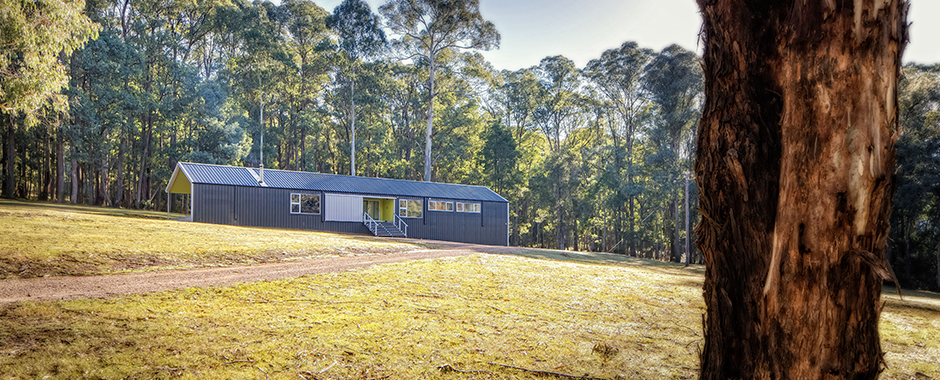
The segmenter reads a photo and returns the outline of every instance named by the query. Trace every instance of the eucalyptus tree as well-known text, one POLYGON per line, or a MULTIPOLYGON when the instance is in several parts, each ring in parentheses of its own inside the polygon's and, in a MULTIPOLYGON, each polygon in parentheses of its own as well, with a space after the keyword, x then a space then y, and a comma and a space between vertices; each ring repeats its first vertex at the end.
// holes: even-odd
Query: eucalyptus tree
POLYGON ((505 84, 497 90, 502 93, 502 98, 505 103, 505 125, 513 130, 515 138, 519 141, 523 140, 524 134, 530 127, 536 110, 545 94, 536 75, 537 68, 527 68, 511 72, 505 71, 501 74, 505 77, 505 84))
POLYGON ((562 150, 562 144, 568 133, 574 130, 579 124, 579 116, 585 103, 580 91, 582 74, 573 61, 563 56, 550 56, 542 59, 538 68, 539 84, 542 97, 538 107, 534 112, 534 120, 549 142, 551 150, 557 152, 562 150))
POLYGON ((655 54, 652 50, 640 48, 636 42, 629 41, 624 43, 618 48, 605 51, 600 58, 589 61, 585 69, 585 74, 597 88, 619 117, 619 122, 608 122, 613 144, 613 169, 616 174, 616 198, 623 201, 617 202, 615 223, 618 233, 622 231, 623 220, 627 220, 628 232, 624 238, 627 242, 628 254, 635 255, 636 244, 635 227, 635 202, 640 189, 635 182, 634 155, 634 147, 641 124, 649 115, 651 100, 643 84, 645 69, 655 54))
POLYGON ((692 140, 697 122, 700 116, 700 105, 704 86, 700 60, 695 53, 687 50, 678 45, 670 45, 661 52, 646 66, 642 84, 651 99, 655 102, 658 119, 658 126, 665 129, 671 146, 675 151, 688 159, 694 153, 688 150, 689 146, 688 142, 692 140), (683 139, 688 143, 682 146, 683 139))
POLYGON ((421 99, 426 97, 422 84, 426 82, 427 74, 423 68, 413 65, 408 65, 397 62, 389 62, 390 73, 389 84, 386 88, 386 102, 390 107, 389 121, 393 130, 394 142, 398 164, 394 169, 395 177, 412 180, 421 180, 421 173, 414 170, 414 168, 420 167, 420 158, 416 151, 421 151, 420 131, 421 127, 418 123, 422 113, 421 99))
POLYGON ((936 156, 940 149, 940 65, 932 67, 916 65, 909 65, 904 68, 898 90, 899 96, 900 124, 904 132, 897 142, 898 157, 897 188, 894 198, 891 233, 893 244, 889 261, 895 265, 899 279, 905 286, 920 287, 933 282, 940 290, 940 209, 940 157, 936 156), (938 265, 930 265, 936 259, 938 265), (927 274, 933 272, 933 277, 927 274))
POLYGON ((895 142, 899 135, 897 90, 902 52, 907 38, 907 1, 899 0, 840 2, 787 0, 760 2, 741 0, 697 0, 704 19, 704 51, 705 101, 699 132, 695 169, 703 218, 696 230, 706 264, 704 342, 700 365, 702 379, 777 378, 875 379, 883 369, 884 358, 878 333, 883 279, 892 277, 884 262, 895 169, 895 142))
POLYGON ((368 3, 362 0, 345 0, 333 10, 333 14, 327 19, 327 25, 339 36, 339 47, 342 52, 348 74, 349 96, 349 126, 351 134, 350 145, 350 175, 356 176, 356 118, 355 103, 356 71, 360 59, 367 59, 375 56, 384 50, 386 43, 386 36, 381 28, 379 17, 373 13, 368 3))
POLYGON ((565 143, 576 129, 584 124, 586 116, 584 111, 587 104, 581 92, 581 73, 572 60, 562 56, 551 56, 541 60, 538 69, 538 74, 541 100, 533 115, 533 121, 541 130, 549 146, 544 169, 554 179, 547 182, 555 198, 553 208, 555 220, 556 249, 566 248, 566 238, 567 233, 565 200, 572 186, 566 178, 570 178, 574 167, 570 161, 569 146, 565 143))
POLYGON ((329 74, 335 56, 331 50, 326 48, 332 36, 332 32, 328 25, 330 17, 326 11, 312 2, 303 0, 288 0, 281 5, 281 23, 285 26, 278 44, 286 55, 286 59, 276 60, 277 73, 272 79, 276 84, 280 104, 282 109, 281 116, 284 122, 282 127, 283 147, 281 154, 282 168, 306 170, 307 137, 311 132, 315 118, 311 113, 319 112, 312 107, 319 104, 329 85, 329 74))
POLYGON ((69 81, 61 57, 66 56, 83 45, 86 41, 97 37, 98 26, 82 13, 84 2, 61 0, 40 0, 36 1, 2 0, 0 4, 0 61, 0 122, 7 126, 6 157, 6 168, 3 197, 14 198, 15 183, 14 179, 16 142, 15 138, 16 124, 21 118, 27 127, 39 122, 39 111, 46 105, 57 111, 68 110, 67 98, 60 93, 69 81))
MULTIPOLYGON (((256 138, 252 153, 246 161, 253 163, 264 165, 271 161, 272 154, 264 155, 272 150, 270 144, 261 145, 261 141, 265 131, 262 121, 263 113, 269 109, 273 109, 272 104, 279 100, 277 97, 282 83, 277 76, 292 71, 291 66, 295 66, 287 47, 284 43, 287 16, 285 10, 279 10, 277 6, 269 2, 250 4, 241 4, 238 9, 239 13, 232 18, 237 24, 232 43, 234 56, 228 58, 225 69, 219 74, 232 90, 232 95, 239 99, 239 106, 250 114, 257 131, 252 133, 256 138), (267 156, 266 162, 261 162, 263 156, 267 156)), ((268 112, 268 124, 276 120, 277 114, 271 117, 272 113, 268 112)))
POLYGON ((126 156, 133 156, 128 142, 138 128, 136 117, 142 111, 140 99, 144 94, 135 86, 129 85, 141 77, 141 57, 134 46, 124 42, 118 30, 106 27, 97 39, 90 42, 81 50, 72 55, 71 66, 70 101, 72 105, 70 112, 71 120, 67 127, 72 147, 72 155, 79 155, 82 160, 76 160, 75 164, 82 164, 90 173, 95 173, 94 184, 96 188, 93 204, 120 207, 124 206, 126 156), (113 202, 109 192, 112 168, 114 172, 115 188, 113 202))
POLYGON ((671 254, 673 261, 680 261, 682 254, 680 247, 680 223, 679 200, 682 186, 676 179, 682 177, 682 173, 692 170, 691 159, 693 154, 695 131, 699 117, 703 83, 700 61, 696 54, 677 45, 670 45, 657 54, 645 68, 642 85, 655 105, 656 122, 650 135, 654 149, 659 150, 660 165, 668 180, 668 213, 672 220, 669 224, 671 254))
POLYGON ((488 50, 499 47, 500 36, 492 22, 484 20, 479 10, 479 0, 454 1, 450 0, 391 0, 380 8, 380 12, 387 20, 387 26, 400 37, 397 43, 401 49, 407 52, 406 58, 422 60, 428 65, 429 71, 427 91, 428 109, 424 156, 424 181, 431 181, 432 149, 432 138, 434 117, 435 83, 436 72, 443 52, 455 49, 477 49, 488 50))
POLYGON ((488 185, 497 193, 505 195, 512 192, 513 188, 517 187, 519 182, 517 164, 520 157, 516 142, 512 135, 511 131, 500 122, 496 121, 490 124, 485 133, 483 146, 478 154, 478 163, 488 185))

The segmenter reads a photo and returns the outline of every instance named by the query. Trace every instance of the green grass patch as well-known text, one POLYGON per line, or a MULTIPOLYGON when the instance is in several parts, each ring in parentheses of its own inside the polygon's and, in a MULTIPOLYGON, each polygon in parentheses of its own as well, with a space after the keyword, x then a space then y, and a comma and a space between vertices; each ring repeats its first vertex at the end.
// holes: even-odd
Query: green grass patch
MULTIPOLYGON (((106 299, 13 304, 0 310, 0 372, 13 379, 40 378, 175 378, 194 379, 233 378, 309 379, 519 379, 536 377, 535 373, 497 365, 609 379, 696 378, 703 309, 700 270, 642 260, 598 265, 500 255, 473 256, 399 263, 358 270, 206 289, 196 288, 106 299)), ((889 295, 881 325, 888 366, 883 378, 906 379, 918 372, 936 377, 940 373, 936 335, 940 336, 940 299, 934 294, 908 291, 903 302, 889 295)))
POLYGON ((96 274, 145 269, 248 264, 326 256, 393 253, 423 248, 419 245, 368 236, 344 235, 323 232, 242 227, 172 221, 166 219, 168 214, 159 212, 2 200, 0 207, 0 278, 96 274))

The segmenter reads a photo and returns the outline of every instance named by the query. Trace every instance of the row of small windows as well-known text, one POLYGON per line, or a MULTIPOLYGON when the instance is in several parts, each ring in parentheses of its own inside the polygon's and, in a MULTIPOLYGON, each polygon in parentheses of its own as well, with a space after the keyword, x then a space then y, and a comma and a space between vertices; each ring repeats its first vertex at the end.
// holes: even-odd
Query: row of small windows
MULTIPOLYGON (((291 193, 290 210, 291 214, 320 214, 320 194, 291 193)), ((433 211, 471 213, 480 213, 480 203, 472 202, 439 201, 433 200, 428 202, 428 210, 433 211)), ((399 216, 410 218, 422 218, 423 214, 423 200, 399 199, 399 216)))
POLYGON ((480 203, 460 202, 456 202, 456 212, 476 213, 480 213, 480 203))
POLYGON ((452 212, 454 209, 454 202, 446 201, 435 201, 431 200, 433 201, 429 201, 428 208, 429 211, 445 211, 452 212))
POLYGON ((468 202, 437 201, 431 200, 433 201, 429 201, 428 210, 433 211, 455 212, 476 213, 480 213, 480 203, 468 202), (454 207, 456 202, 456 208, 454 207))

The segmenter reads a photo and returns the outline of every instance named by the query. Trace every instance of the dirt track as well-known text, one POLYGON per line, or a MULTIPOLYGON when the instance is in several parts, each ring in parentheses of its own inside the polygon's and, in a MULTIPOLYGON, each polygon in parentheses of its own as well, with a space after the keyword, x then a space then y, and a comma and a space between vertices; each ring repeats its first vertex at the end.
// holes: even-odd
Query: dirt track
POLYGON ((280 279, 318 273, 333 272, 403 261, 462 256, 478 253, 493 253, 508 249, 503 247, 467 245, 455 245, 446 249, 426 250, 384 255, 321 258, 308 260, 243 266, 202 268, 183 270, 172 270, 110 275, 53 277, 0 280, 0 306, 11 303, 25 301, 58 300, 85 298, 99 298, 125 294, 153 292, 188 287, 224 286, 237 283, 280 279))

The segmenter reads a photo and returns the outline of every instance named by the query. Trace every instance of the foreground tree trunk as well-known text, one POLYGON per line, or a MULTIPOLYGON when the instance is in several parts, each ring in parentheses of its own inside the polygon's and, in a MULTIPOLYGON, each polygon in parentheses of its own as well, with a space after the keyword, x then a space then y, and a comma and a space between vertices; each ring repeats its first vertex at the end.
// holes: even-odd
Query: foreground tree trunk
POLYGON ((898 134, 896 89, 906 31, 907 2, 900 0, 697 0, 704 17, 706 97, 700 128, 695 171, 703 217, 695 233, 707 267, 704 294, 707 306, 704 347, 701 358, 701 377, 708 379, 750 378, 809 379, 877 378, 883 361, 878 332, 881 283, 890 274, 884 259, 893 188, 894 144, 898 134))

